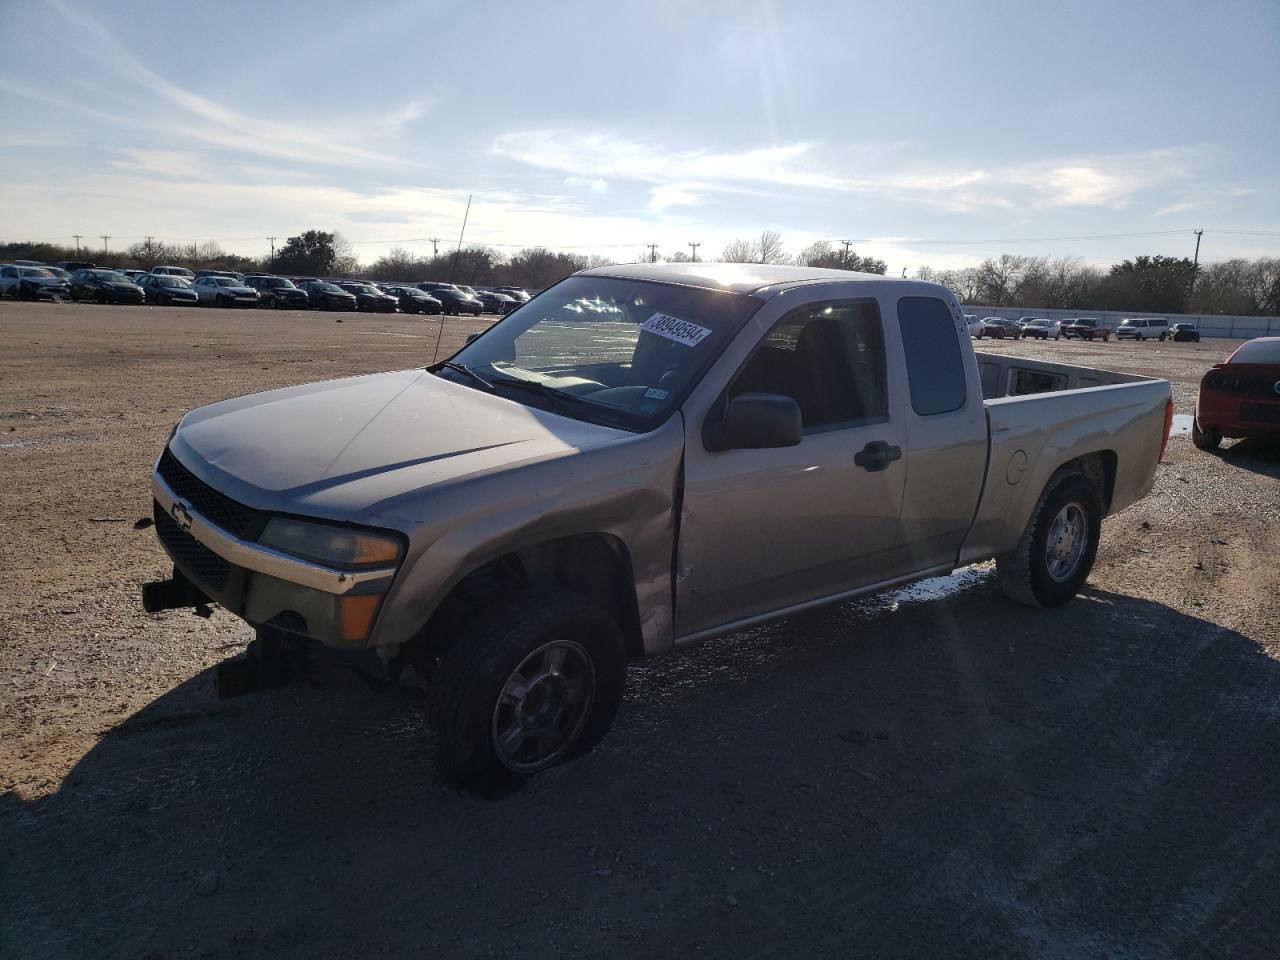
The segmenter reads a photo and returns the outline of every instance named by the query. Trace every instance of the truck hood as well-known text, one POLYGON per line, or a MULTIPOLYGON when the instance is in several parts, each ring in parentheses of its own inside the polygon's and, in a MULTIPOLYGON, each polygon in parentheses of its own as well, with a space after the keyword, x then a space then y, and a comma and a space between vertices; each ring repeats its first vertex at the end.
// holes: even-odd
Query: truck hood
POLYGON ((567 456, 631 436, 617 429, 578 421, 479 391, 418 369, 309 384, 224 401, 191 411, 181 421, 169 445, 172 452, 182 464, 215 489, 254 508, 369 523, 392 502, 431 486, 539 460, 567 456))

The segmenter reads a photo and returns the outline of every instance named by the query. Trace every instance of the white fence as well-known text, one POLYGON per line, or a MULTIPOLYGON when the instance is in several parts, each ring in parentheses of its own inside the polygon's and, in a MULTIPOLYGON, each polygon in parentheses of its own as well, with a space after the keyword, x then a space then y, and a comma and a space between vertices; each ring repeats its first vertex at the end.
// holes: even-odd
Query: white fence
POLYGON ((1132 317, 1166 317, 1171 325, 1180 322, 1194 322, 1202 336, 1246 339, 1263 336, 1280 336, 1280 317, 1254 317, 1236 316, 1145 313, 1032 308, 1024 307, 995 307, 975 305, 964 305, 964 312, 982 317, 994 316, 1014 318, 1032 316, 1055 320, 1070 319, 1081 316, 1098 318, 1102 326, 1115 329, 1121 320, 1132 317))

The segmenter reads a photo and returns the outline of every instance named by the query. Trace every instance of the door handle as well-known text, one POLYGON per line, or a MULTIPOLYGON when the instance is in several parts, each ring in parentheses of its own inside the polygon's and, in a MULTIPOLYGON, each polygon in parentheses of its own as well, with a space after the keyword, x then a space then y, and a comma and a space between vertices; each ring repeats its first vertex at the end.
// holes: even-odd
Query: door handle
POLYGON ((902 455, 901 448, 883 441, 875 441, 867 444, 854 458, 854 463, 870 472, 874 472, 886 469, 891 463, 900 459, 902 455))

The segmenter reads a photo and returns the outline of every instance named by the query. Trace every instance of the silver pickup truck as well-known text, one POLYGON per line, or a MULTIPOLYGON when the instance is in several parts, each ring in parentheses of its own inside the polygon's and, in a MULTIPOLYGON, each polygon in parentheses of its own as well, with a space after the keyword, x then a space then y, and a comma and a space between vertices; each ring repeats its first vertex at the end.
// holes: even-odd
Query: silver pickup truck
POLYGON ((258 629, 249 653, 219 667, 219 692, 229 696, 289 679, 318 650, 371 661, 389 678, 428 686, 441 772, 453 784, 532 774, 587 749, 604 735, 619 707, 627 661, 670 652, 755 623, 995 558, 1000 584, 1013 599, 1042 608, 1066 603, 1082 587, 1094 562, 1102 519, 1149 493, 1168 435, 1173 406, 1167 381, 974 352, 960 307, 947 289, 927 283, 821 269, 702 263, 608 267, 573 275, 520 307, 441 364, 270 391, 212 404, 184 415, 154 468, 156 532, 174 564, 173 579, 144 587, 147 610, 221 605, 258 629))

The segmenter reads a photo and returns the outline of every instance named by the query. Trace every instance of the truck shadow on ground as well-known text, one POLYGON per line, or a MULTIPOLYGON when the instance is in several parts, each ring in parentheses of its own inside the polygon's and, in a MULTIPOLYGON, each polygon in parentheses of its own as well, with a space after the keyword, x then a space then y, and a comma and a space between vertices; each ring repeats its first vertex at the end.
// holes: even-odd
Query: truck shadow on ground
POLYGON ((9 957, 180 957, 556 954, 647 956, 671 953, 843 956, 1046 956, 1267 955, 1280 941, 1280 808, 1274 780, 1280 765, 1280 667, 1255 640, 1164 604, 1092 590, 1058 611, 1029 611, 993 595, 989 576, 977 575, 947 600, 855 603, 719 639, 687 655, 637 666, 615 731, 590 757, 546 774, 509 799, 493 803, 441 788, 431 772, 431 746, 416 706, 354 685, 334 690, 289 689, 219 704, 205 674, 191 678, 106 735, 49 798, 0 804, 0 840, 6 853, 0 952, 9 957))

